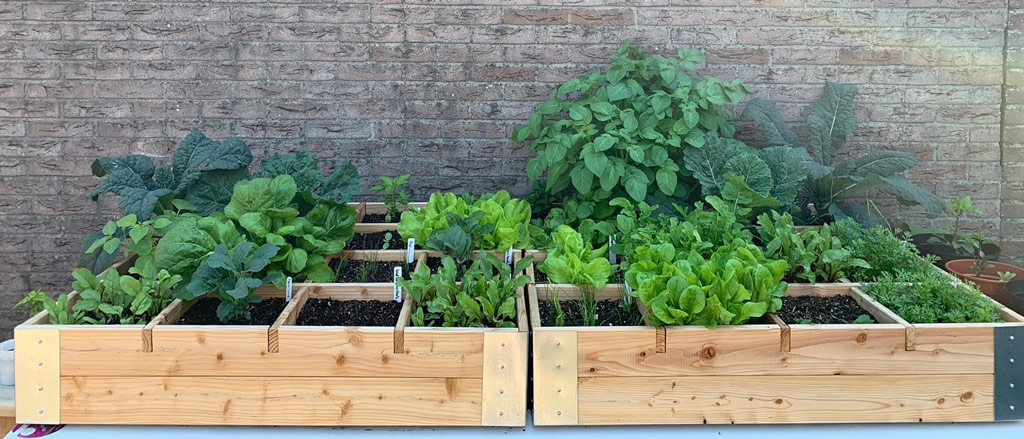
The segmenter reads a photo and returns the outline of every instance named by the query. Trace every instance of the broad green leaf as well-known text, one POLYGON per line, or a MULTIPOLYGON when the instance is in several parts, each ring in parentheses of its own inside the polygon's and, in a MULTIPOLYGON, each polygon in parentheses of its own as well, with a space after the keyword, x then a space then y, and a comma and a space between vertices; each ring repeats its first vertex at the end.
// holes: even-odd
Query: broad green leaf
POLYGON ((825 165, 832 165, 839 151, 845 144, 847 139, 856 129, 858 122, 854 114, 854 100, 859 90, 855 85, 833 83, 829 82, 820 98, 815 104, 807 121, 811 151, 817 158, 819 162, 825 165))
POLYGON ((677 181, 677 177, 676 172, 664 168, 660 168, 656 174, 656 182, 660 190, 667 195, 672 195, 676 189, 677 181))

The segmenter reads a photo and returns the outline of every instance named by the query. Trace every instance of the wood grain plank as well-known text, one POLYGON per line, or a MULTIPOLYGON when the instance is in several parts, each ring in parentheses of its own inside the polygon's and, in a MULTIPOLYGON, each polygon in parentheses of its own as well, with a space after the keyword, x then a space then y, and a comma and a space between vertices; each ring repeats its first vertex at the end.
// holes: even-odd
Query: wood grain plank
POLYGON ((635 375, 639 376, 658 375, 651 369, 658 369, 658 365, 652 365, 652 360, 662 353, 656 355, 658 328, 630 327, 608 327, 601 330, 590 328, 578 331, 577 338, 578 359, 577 368, 579 376, 622 376, 635 375))
POLYGON ((481 424, 488 426, 526 426, 526 412, 528 339, 526 332, 485 332, 484 337, 484 349, 482 373, 482 403, 481 424))
POLYGON ((789 377, 723 376, 699 377, 604 377, 579 379, 579 419, 581 424, 596 425, 621 424, 682 424, 779 423, 926 422, 984 422, 993 420, 993 375, 963 375, 954 379, 941 375, 933 376, 877 375, 873 376, 811 376, 789 377))
POLYGON ((227 377, 63 377, 63 422, 73 424, 111 424, 144 425, 179 424, 185 419, 189 425, 304 425, 317 426, 346 425, 374 426, 401 425, 479 425, 481 412, 481 379, 426 378, 249 378, 227 377))
POLYGON ((60 330, 58 326, 44 325, 26 326, 15 327, 14 334, 16 347, 15 354, 15 417, 19 423, 57 424, 61 423, 60 353, 60 330))
POLYGON ((578 423, 577 388, 577 357, 578 353, 577 342, 578 331, 564 331, 551 328, 551 330, 534 331, 533 336, 533 413, 535 425, 574 425, 578 423))

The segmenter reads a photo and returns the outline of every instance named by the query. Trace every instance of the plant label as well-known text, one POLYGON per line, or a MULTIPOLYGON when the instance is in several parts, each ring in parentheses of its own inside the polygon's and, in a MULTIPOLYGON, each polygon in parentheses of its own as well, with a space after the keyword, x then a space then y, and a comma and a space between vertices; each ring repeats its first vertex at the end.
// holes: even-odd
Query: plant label
POLYGON ((506 251, 505 256, 504 263, 507 265, 511 265, 513 260, 513 254, 514 250, 515 249, 511 248, 510 249, 506 251))
POLYGON ((410 264, 414 262, 415 238, 409 238, 407 245, 406 262, 410 264))
POLYGON ((609 236, 608 245, 608 259, 611 264, 616 264, 617 256, 612 249, 612 246, 616 243, 614 236, 609 236))
POLYGON ((627 296, 631 295, 632 291, 632 290, 629 284, 628 283, 624 283, 625 287, 625 292, 627 296))
POLYGON ((396 302, 402 302, 402 289, 398 282, 402 277, 402 266, 395 266, 393 274, 393 297, 396 302))
POLYGON ((287 277, 286 282, 286 286, 285 290, 286 296, 286 302, 290 302, 292 300, 293 288, 293 281, 292 277, 287 277))

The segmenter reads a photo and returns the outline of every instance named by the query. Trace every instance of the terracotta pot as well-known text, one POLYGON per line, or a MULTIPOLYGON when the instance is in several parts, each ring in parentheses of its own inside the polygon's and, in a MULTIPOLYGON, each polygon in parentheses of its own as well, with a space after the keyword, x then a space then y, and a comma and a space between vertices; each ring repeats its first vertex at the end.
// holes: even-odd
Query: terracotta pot
POLYGON ((1016 266, 999 262, 988 262, 992 265, 979 275, 975 274, 971 268, 976 259, 954 259, 945 264, 946 270, 956 275, 963 280, 973 282, 986 295, 1007 306, 1011 306, 1013 301, 1006 288, 1007 281, 1000 280, 997 272, 1011 272, 1016 274, 1015 279, 1024 279, 1024 269, 1016 266))

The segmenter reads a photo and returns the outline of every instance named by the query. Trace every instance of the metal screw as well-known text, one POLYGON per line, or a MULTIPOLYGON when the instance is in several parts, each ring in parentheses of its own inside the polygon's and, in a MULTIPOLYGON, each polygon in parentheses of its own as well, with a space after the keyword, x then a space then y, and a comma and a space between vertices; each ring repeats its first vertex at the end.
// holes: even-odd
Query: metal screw
POLYGON ((1015 340, 1015 336, 1014 335, 1010 335, 1009 338, 1011 341, 1015 340))
POLYGON ((44 389, 43 387, 39 387, 38 390, 39 391, 43 391, 44 389))
POLYGON ((557 390, 557 393, 561 393, 562 391, 561 387, 560 389, 559 387, 557 390))
POLYGON ((38 344, 42 344, 43 342, 42 338, 41 340, 40 338, 38 341, 38 344))
POLYGON ((560 369, 562 368, 562 364, 560 363, 556 365, 556 368, 560 369))
POLYGON ((499 394, 504 394, 504 390, 503 389, 499 389, 499 394))
POLYGON ((503 341, 500 345, 501 347, 505 347, 506 345, 505 341, 504 343, 503 341))
POLYGON ((44 413, 44 409, 43 411, 42 409, 38 411, 38 414, 42 414, 44 413))
POLYGON ((1010 389, 1014 389, 1015 388, 1015 384, 1011 382, 1010 384, 1009 382, 1009 385, 1010 389))
POLYGON ((560 411, 556 411, 556 415, 559 416, 561 416, 562 412, 560 411))
POLYGON ((503 416, 503 411, 499 411, 499 416, 503 416))
POLYGON ((1011 364, 1015 363, 1015 359, 1014 358, 1010 358, 1009 361, 1011 364))
POLYGON ((1015 407, 1014 405, 1010 405, 1009 408, 1011 411, 1015 411, 1015 407))
POLYGON ((40 361, 38 364, 39 367, 42 367, 43 366, 43 362, 40 361))
POLYGON ((503 364, 501 364, 500 367, 501 370, 504 370, 505 369, 505 365, 503 364))
POLYGON ((556 344, 556 346, 561 346, 562 342, 561 341, 557 341, 556 344))

